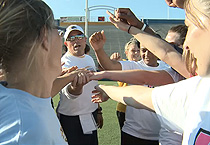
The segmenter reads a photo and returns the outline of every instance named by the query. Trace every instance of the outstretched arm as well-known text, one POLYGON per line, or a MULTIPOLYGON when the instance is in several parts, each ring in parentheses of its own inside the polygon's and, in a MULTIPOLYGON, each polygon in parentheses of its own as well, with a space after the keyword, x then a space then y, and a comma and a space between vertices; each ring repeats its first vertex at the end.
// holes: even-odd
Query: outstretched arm
POLYGON ((115 101, 120 102, 127 105, 132 106, 136 108, 141 109, 154 110, 154 108, 152 102, 152 97, 151 99, 152 91, 154 89, 142 86, 137 86, 135 85, 123 87, 107 86, 99 85, 101 86, 97 86, 96 89, 101 94, 96 94, 92 96, 92 102, 98 103, 99 102, 103 102, 101 101, 107 100, 108 97, 115 101))
POLYGON ((90 77, 90 79, 96 80, 105 79, 103 78, 109 79, 115 81, 119 81, 131 84, 138 85, 146 85, 159 86, 169 84, 174 82, 173 78, 167 72, 163 70, 155 71, 137 70, 126 70, 124 71, 107 71, 95 72, 93 76, 90 77))
MULTIPOLYGON (((181 74, 185 77, 188 78, 190 77, 190 73, 187 71, 186 66, 181 54, 179 53, 168 43, 166 41, 144 32, 137 28, 128 24, 121 21, 112 14, 110 12, 106 12, 110 15, 110 20, 117 28, 127 32, 129 28, 130 27, 129 33, 135 37, 139 42, 143 43, 146 48, 148 49, 160 59, 168 64, 175 69, 181 74)), ((133 20, 128 20, 131 21, 133 20)))
POLYGON ((53 83, 52 89, 51 92, 51 97, 53 97, 58 94, 59 91, 65 86, 69 83, 73 81, 74 77, 77 75, 77 71, 74 71, 78 68, 75 66, 72 67, 68 69, 65 68, 63 69, 62 70, 61 76, 57 77, 53 83))
POLYGON ((89 40, 91 46, 95 52, 97 59, 101 66, 106 70, 121 70, 122 68, 120 63, 116 61, 112 61, 106 53, 103 48, 106 41, 106 38, 103 30, 100 32, 96 32, 93 34, 91 36, 89 40))

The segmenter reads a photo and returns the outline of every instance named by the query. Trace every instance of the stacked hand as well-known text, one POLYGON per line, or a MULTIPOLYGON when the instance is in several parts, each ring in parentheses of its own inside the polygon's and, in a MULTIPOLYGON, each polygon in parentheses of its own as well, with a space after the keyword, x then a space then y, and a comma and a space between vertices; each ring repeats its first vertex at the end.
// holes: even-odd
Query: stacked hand
POLYGON ((97 89, 93 91, 94 95, 92 97, 92 102, 95 103, 101 103, 107 101, 109 98, 109 96, 104 92, 102 88, 103 86, 104 85, 99 85, 94 88, 97 89))

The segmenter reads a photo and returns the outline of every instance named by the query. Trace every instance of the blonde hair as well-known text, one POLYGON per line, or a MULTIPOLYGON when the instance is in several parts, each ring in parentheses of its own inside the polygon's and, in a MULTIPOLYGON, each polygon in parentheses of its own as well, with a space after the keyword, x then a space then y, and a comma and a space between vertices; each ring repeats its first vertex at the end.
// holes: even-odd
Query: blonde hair
POLYGON ((34 59, 34 52, 36 52, 37 46, 41 44, 40 42, 42 41, 43 35, 46 30, 52 30, 54 23, 54 17, 52 11, 46 3, 40 0, 0 0, 0 62, 3 68, 6 72, 10 72, 13 68, 14 62, 18 62, 21 60, 25 60, 26 64, 21 64, 27 66, 25 67, 30 67, 30 65, 34 59))
POLYGON ((138 40, 133 37, 125 44, 125 51, 129 50, 129 46, 132 44, 139 46, 137 47, 140 48, 140 44, 138 40))
POLYGON ((198 27, 202 28, 202 29, 206 28, 206 27, 200 18, 198 14, 199 14, 209 19, 210 13, 210 1, 208 0, 185 0, 184 7, 186 13, 186 17, 193 23, 198 27))
MULTIPOLYGON (((210 1, 208 0, 185 0, 184 7, 186 14, 186 18, 189 20, 198 27, 202 29, 206 29, 206 27, 205 25, 200 18, 198 14, 202 15, 203 16, 208 19, 210 18, 210 1)), ((191 50, 184 50, 183 57, 186 63, 187 70, 193 75, 195 76, 196 74, 197 64, 197 60, 194 56, 190 51, 191 50)))

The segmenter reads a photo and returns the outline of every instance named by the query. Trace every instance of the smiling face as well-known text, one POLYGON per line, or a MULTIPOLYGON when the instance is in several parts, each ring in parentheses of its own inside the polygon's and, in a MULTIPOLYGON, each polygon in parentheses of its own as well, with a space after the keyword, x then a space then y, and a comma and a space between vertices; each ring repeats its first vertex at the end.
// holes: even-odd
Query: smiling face
POLYGON ((152 67, 156 67, 158 65, 157 61, 157 57, 146 48, 145 47, 145 46, 141 44, 140 49, 141 58, 142 58, 145 64, 152 67))
POLYGON ((131 43, 133 44, 128 45, 128 47, 125 51, 126 57, 129 59, 127 60, 134 61, 139 61, 140 59, 140 49, 135 43, 131 43))
MULTIPOLYGON (((203 76, 209 75, 210 73, 210 45, 209 41, 210 35, 210 19, 203 14, 207 14, 208 17, 207 11, 206 13, 203 9, 207 10, 207 7, 205 7, 209 5, 201 5, 205 3, 201 3, 196 0, 190 0, 188 4, 187 2, 187 6, 186 17, 185 22, 188 27, 188 30, 186 38, 184 45, 184 49, 189 50, 194 56, 197 60, 196 64, 197 66, 197 71, 198 75, 203 76), (191 8, 190 11, 189 13, 189 8, 191 8)), ((209 4, 210 2, 206 2, 209 4)), ((191 67, 193 65, 192 63, 191 67)), ((206 0, 202 0, 204 1, 206 0)))
MULTIPOLYGON (((76 40, 71 41, 65 41, 64 43, 67 47, 69 52, 74 56, 82 56, 84 55, 84 51, 86 44, 86 40, 87 38, 85 37, 81 39, 77 38, 74 39, 76 40)), ((73 36, 80 35, 84 34, 83 33, 77 30, 73 30, 68 36, 67 38, 71 38, 73 36)))

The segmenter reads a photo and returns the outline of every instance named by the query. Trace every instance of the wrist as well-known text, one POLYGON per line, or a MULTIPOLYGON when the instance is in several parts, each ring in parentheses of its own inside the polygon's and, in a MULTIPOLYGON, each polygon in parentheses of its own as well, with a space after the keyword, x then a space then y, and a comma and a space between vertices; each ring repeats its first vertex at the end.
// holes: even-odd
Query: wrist
POLYGON ((103 108, 99 107, 97 109, 97 114, 102 114, 102 109, 103 108))
POLYGON ((75 87, 70 84, 68 87, 69 94, 70 93, 74 95, 78 95, 82 94, 82 88, 76 87, 75 87))

